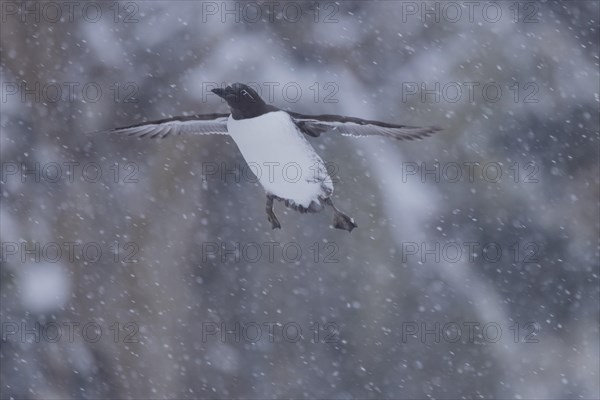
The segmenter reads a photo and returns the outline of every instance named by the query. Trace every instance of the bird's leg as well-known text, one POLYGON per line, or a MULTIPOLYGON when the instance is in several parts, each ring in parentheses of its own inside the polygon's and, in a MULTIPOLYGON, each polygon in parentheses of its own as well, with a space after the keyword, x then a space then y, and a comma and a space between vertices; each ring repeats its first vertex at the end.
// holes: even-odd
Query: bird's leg
POLYGON ((358 227, 352 218, 340 211, 335 207, 330 197, 325 199, 325 203, 331 206, 334 209, 333 224, 336 229, 348 230, 346 231, 351 232, 354 228, 358 227))
POLYGON ((272 224, 272 229, 281 229, 281 226, 273 210, 273 201, 275 197, 274 195, 267 194, 266 211, 268 217, 268 221, 272 224))

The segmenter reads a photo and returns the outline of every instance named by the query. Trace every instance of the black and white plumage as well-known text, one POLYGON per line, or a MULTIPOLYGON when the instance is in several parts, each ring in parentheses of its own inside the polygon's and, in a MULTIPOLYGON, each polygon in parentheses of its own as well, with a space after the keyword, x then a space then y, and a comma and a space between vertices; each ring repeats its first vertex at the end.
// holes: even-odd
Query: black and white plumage
POLYGON ((356 227, 354 220, 337 209, 332 203, 333 185, 323 161, 304 136, 316 137, 331 132, 349 136, 382 136, 400 140, 422 139, 440 131, 435 127, 416 127, 335 115, 307 115, 284 111, 265 103, 253 89, 243 84, 237 83, 222 89, 211 90, 227 101, 232 114, 205 114, 170 118, 113 129, 109 132, 139 137, 160 138, 183 134, 223 134, 230 135, 238 147, 247 163, 259 167, 277 166, 284 168, 291 165, 295 170, 293 179, 283 174, 260 174, 259 180, 267 193, 267 215, 273 229, 282 228, 272 208, 274 199, 284 201, 286 205, 301 212, 319 212, 326 204, 334 209, 333 227, 350 231, 356 227))

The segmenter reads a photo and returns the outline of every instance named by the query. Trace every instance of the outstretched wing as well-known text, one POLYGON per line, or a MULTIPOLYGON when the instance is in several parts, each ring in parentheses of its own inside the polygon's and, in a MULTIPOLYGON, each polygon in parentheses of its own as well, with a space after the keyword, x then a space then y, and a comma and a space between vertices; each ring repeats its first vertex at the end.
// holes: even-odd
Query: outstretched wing
POLYGON ((442 129, 435 127, 419 127, 391 124, 378 121, 366 120, 358 118, 327 114, 323 115, 305 115, 293 112, 289 112, 298 127, 306 134, 310 136, 317 137, 326 132, 337 132, 343 135, 352 136, 371 136, 375 135, 393 138, 399 140, 407 140, 422 139, 432 135, 442 129))
POLYGON ((229 114, 206 114, 202 115, 182 116, 147 122, 109 130, 102 132, 121 134, 130 136, 156 138, 164 138, 171 135, 190 134, 227 134, 227 121, 229 114))

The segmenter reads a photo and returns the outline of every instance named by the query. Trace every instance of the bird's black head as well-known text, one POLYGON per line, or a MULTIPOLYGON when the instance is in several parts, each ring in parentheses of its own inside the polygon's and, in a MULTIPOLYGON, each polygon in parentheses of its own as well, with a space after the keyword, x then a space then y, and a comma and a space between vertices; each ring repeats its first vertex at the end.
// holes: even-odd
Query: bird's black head
POLYGON ((254 89, 244 84, 238 83, 233 84, 222 88, 213 89, 212 92, 225 99, 231 109, 233 118, 238 120, 256 117, 264 114, 270 111, 269 107, 260 97, 254 89))

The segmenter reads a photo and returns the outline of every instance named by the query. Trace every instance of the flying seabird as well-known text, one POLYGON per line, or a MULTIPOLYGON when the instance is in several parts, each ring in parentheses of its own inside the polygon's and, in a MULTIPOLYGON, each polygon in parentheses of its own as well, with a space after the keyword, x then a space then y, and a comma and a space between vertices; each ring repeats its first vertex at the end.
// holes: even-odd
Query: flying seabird
POLYGON ((282 174, 260 174, 259 180, 266 192, 266 212, 273 229, 282 228, 273 210, 273 200, 283 201, 287 206, 303 213, 321 211, 326 204, 333 208, 333 227, 351 232, 357 225, 353 219, 336 208, 331 198, 334 190, 332 181, 323 161, 308 141, 305 136, 318 137, 323 133, 334 132, 349 136, 370 136, 377 135, 400 140, 422 139, 440 131, 438 127, 418 127, 394 124, 337 115, 308 115, 282 110, 263 101, 254 89, 240 82, 211 91, 225 100, 230 108, 232 114, 205 114, 174 117, 104 131, 138 137, 161 138, 183 134, 216 134, 231 135, 247 163, 261 166, 294 164, 300 175, 290 179, 282 174))

